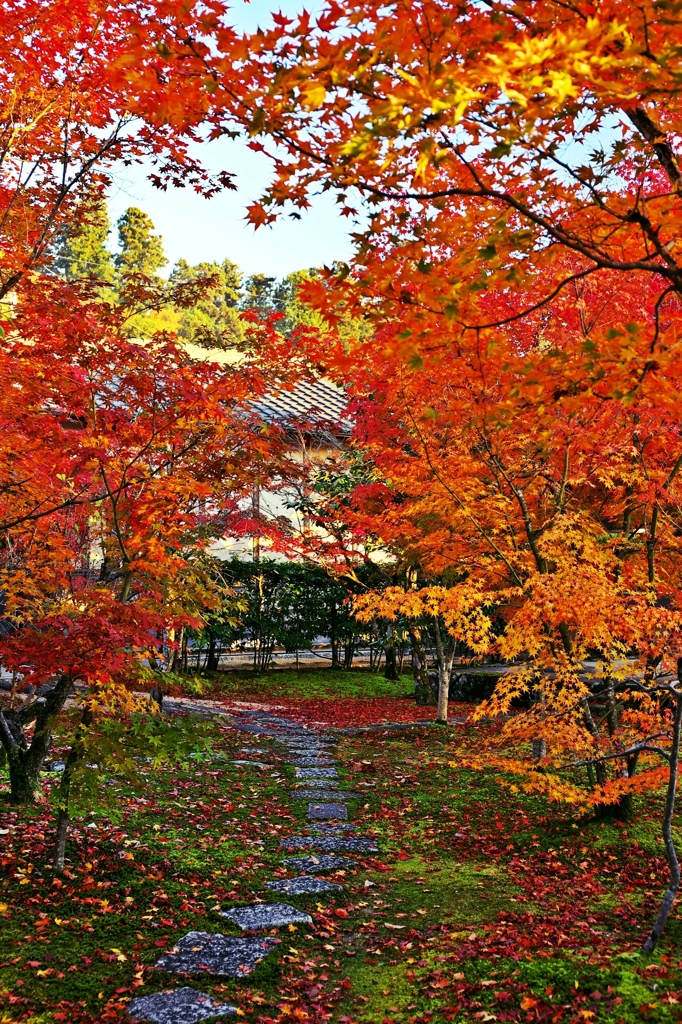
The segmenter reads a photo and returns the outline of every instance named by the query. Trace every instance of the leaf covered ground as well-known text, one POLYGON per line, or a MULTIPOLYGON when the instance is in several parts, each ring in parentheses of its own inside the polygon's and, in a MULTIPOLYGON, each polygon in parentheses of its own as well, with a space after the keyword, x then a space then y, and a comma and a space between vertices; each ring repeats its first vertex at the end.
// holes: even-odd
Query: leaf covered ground
MULTIPOLYGON (((455 769, 449 763, 461 744, 485 744, 488 726, 459 725, 449 729, 430 727, 341 737, 338 750, 340 772, 362 796, 349 805, 362 834, 377 835, 381 853, 357 858, 334 877, 345 889, 329 897, 286 897, 313 916, 313 927, 281 931, 276 951, 242 982, 202 977, 196 986, 239 1007, 240 1018, 258 1023, 300 1021, 363 1024, 422 1024, 445 1021, 673 1022, 682 1016, 682 930, 675 912, 666 937, 653 959, 641 957, 638 949, 661 895, 665 874, 656 800, 638 805, 636 819, 626 824, 577 820, 540 800, 501 789, 498 778, 455 769)), ((209 761, 162 772, 143 765, 145 788, 136 789, 108 780, 119 818, 91 815, 75 823, 68 846, 68 874, 56 880, 47 866, 54 827, 50 809, 13 809, 3 802, 0 841, 0 1022, 91 1024, 125 1019, 125 1000, 183 982, 154 969, 155 958, 188 930, 236 932, 218 909, 268 898, 265 881, 285 874, 279 840, 304 828, 306 803, 289 796, 294 773, 279 742, 246 736, 220 724, 209 761), (233 765, 233 759, 254 757, 253 746, 272 769, 233 765)), ((347 706, 354 698, 341 694, 328 703, 347 706)))

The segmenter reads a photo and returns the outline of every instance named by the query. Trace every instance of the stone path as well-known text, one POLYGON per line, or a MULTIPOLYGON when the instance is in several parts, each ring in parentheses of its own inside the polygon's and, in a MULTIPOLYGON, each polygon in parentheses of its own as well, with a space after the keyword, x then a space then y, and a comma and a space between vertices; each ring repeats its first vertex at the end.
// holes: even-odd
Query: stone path
MULTIPOLYGON (((333 751, 336 741, 332 736, 311 730, 293 721, 262 711, 243 711, 232 722, 242 732, 274 738, 287 746, 291 758, 286 763, 293 767, 301 788, 290 791, 291 799, 308 799, 308 817, 314 834, 283 837, 279 845, 286 851, 306 850, 305 856, 282 857, 283 867, 301 872, 297 877, 276 879, 265 883, 266 890, 281 895, 322 894, 343 890, 342 885, 317 876, 325 872, 336 871, 354 863, 339 853, 378 853, 378 844, 374 838, 355 835, 356 826, 344 820, 348 817, 348 800, 358 799, 362 794, 340 789, 333 751)), ((193 976, 209 975, 236 979, 246 977, 281 941, 274 936, 256 933, 283 927, 312 924, 311 916, 283 902, 261 902, 248 906, 225 908, 220 914, 248 934, 246 938, 192 931, 178 939, 176 945, 157 961, 156 967, 169 973, 193 976)), ((132 1019, 157 1024, 189 1024, 221 1018, 237 1013, 237 1007, 214 1002, 211 997, 191 987, 181 987, 134 999, 127 1006, 132 1019)), ((273 769, 275 764, 243 759, 232 762, 239 765, 273 769)), ((243 754, 264 753, 258 747, 243 747, 243 754)), ((287 782, 273 773, 272 777, 287 782)))

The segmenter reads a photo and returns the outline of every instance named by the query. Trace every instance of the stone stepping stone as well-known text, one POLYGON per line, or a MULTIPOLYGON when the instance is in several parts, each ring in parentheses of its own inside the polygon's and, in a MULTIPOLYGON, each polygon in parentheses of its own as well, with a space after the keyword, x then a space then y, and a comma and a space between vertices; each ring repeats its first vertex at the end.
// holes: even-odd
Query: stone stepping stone
POLYGON ((308 761, 313 765, 322 765, 330 761, 339 761, 333 754, 320 751, 290 751, 289 755, 293 764, 301 764, 308 761))
POLYGON ((323 740, 318 737, 306 738, 304 739, 295 739, 293 738, 282 741, 292 749, 300 749, 304 750, 313 749, 326 750, 335 748, 337 745, 336 741, 330 740, 323 740))
POLYGON ((297 767, 295 773, 297 778, 308 779, 317 778, 321 778, 325 779, 338 777, 338 773, 337 769, 332 767, 324 768, 320 767, 316 768, 297 767))
POLYGON ((346 852, 355 853, 378 852, 378 844, 375 839, 367 837, 349 837, 324 835, 326 836, 295 836, 284 838, 280 841, 280 846, 286 848, 301 849, 309 847, 325 852, 346 852))
POLYGON ((336 749, 336 745, 328 744, 290 742, 283 744, 293 753, 297 753, 303 756, 316 754, 325 755, 333 754, 336 749))
POLYGON ((313 747, 324 748, 335 747, 338 742, 336 739, 313 734, 308 734, 303 736, 292 736, 282 740, 288 745, 292 747, 313 747))
POLYGON ((282 927, 292 924, 312 924, 312 918, 308 915, 289 905, 282 903, 274 903, 272 904, 255 904, 250 906, 235 908, 225 911, 221 911, 221 915, 231 920, 243 930, 256 930, 282 927))
POLYGON ((337 822, 332 824, 321 822, 315 825, 312 835, 342 835, 351 833, 357 831, 357 825, 347 822, 337 822))
POLYGON ((291 735, 282 737, 284 742, 289 744, 289 746, 336 746, 338 740, 331 736, 324 736, 320 734, 299 732, 297 736, 291 735))
POLYGON ((362 795, 351 791, 331 790, 321 790, 301 789, 290 791, 290 796, 293 798, 310 800, 315 801, 354 799, 359 799, 362 795))
POLYGON ((289 748, 288 754, 292 759, 305 758, 321 758, 336 759, 335 751, 318 748, 307 748, 303 749, 299 748, 289 748))
POLYGON ((272 729, 258 724, 244 723, 242 722, 238 723, 234 722, 235 726, 240 731, 257 736, 265 736, 276 737, 277 733, 272 729))
POLYGON ((238 978, 248 975, 278 942, 274 938, 266 937, 245 939, 210 933, 191 931, 181 938, 171 950, 157 961, 156 966, 170 973, 198 974, 203 973, 238 978))
POLYGON ((293 762, 297 763, 301 760, 312 760, 316 763, 323 761, 337 761, 335 753, 330 751, 313 749, 311 750, 290 750, 284 756, 293 762))
POLYGON ((266 888, 275 891, 291 895, 314 894, 342 890, 343 886, 326 880, 305 875, 296 878, 266 882, 266 888))
POLYGON ((314 788, 331 789, 336 790, 339 786, 339 782, 332 779, 320 778, 322 779, 304 779, 300 784, 302 788, 314 788))
POLYGON ((285 858, 283 863, 295 870, 300 870, 309 874, 330 871, 335 871, 344 868, 348 865, 355 863, 348 858, 323 853, 318 856, 312 855, 301 857, 285 858))
POLYGON ((266 763, 255 761, 238 759, 233 761, 234 765, 249 766, 257 766, 263 768, 271 768, 275 766, 270 763, 266 763))
POLYGON ((345 819, 348 815, 348 808, 346 804, 337 802, 317 802, 308 804, 308 819, 345 819))
POLYGON ((236 1013, 237 1008, 228 1004, 218 1004, 209 996, 190 987, 183 987, 133 999, 127 1004, 127 1013, 135 1019, 149 1022, 153 1024, 190 1024, 236 1013))

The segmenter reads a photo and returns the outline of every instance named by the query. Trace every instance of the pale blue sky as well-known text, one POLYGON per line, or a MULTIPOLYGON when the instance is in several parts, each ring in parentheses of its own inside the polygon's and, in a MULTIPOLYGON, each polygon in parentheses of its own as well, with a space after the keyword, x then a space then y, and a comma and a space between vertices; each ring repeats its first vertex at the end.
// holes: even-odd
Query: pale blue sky
MULTIPOLYGON (((235 174, 238 191, 225 193, 208 200, 198 197, 191 188, 159 191, 150 184, 141 168, 123 168, 116 176, 110 196, 110 214, 114 222, 129 205, 139 206, 150 215, 163 239, 170 267, 181 256, 191 263, 228 258, 238 264, 247 275, 259 271, 278 278, 294 270, 332 263, 336 259, 348 259, 352 251, 348 235, 353 225, 339 216, 334 198, 328 194, 317 199, 300 221, 284 219, 273 227, 255 230, 244 222, 245 206, 260 195, 270 176, 270 167, 267 158, 251 152, 241 141, 219 140, 202 147, 202 159, 210 171, 225 169, 235 174)), ((239 1, 231 5, 234 24, 247 31, 269 23, 269 11, 280 10, 290 15, 304 7, 300 0, 255 0, 251 4, 239 1)), ((307 0, 306 9, 314 12, 323 6, 321 0, 307 0)))

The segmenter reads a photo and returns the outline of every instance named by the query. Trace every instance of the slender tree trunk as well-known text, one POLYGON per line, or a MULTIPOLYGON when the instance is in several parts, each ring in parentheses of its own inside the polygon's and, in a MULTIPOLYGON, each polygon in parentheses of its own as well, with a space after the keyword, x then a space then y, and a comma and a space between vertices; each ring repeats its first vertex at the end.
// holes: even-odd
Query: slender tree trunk
MULTIPOLYGON (((545 737, 537 737, 532 739, 532 755, 535 759, 540 760, 547 756, 547 743, 545 737)), ((546 700, 543 689, 540 689, 539 700, 541 707, 546 708, 546 700)))
POLYGON ((336 603, 334 600, 331 605, 330 626, 330 635, 332 656, 331 665, 332 669, 337 669, 339 664, 338 653, 337 622, 337 612, 336 603))
POLYGON ((347 639, 344 645, 344 663, 343 665, 344 669, 348 670, 352 667, 355 651, 355 638, 351 635, 350 639, 347 639))
MULTIPOLYGON (((643 952, 650 954, 663 933, 680 885, 680 868, 672 833, 672 828, 679 768, 680 737, 682 729, 682 694, 677 694, 676 700, 670 761, 670 773, 662 826, 662 830, 670 876, 669 884, 654 924, 643 946, 643 952)), ((682 683, 682 659, 678 659, 678 679, 682 683)))
POLYGON ((211 632, 209 638, 209 643, 207 659, 207 671, 216 671, 216 636, 211 632))
POLYGON ((396 652, 395 634, 393 625, 390 621, 387 626, 387 637, 384 650, 385 656, 385 662, 384 677, 388 680, 397 681, 399 677, 396 652))
POLYGON ((183 663, 183 655, 185 648, 185 636, 186 632, 185 627, 182 627, 180 631, 179 641, 177 646, 173 653, 170 669, 174 674, 182 671, 183 663))
POLYGON ((85 736, 94 716, 92 711, 86 707, 83 712, 71 750, 68 755, 57 798, 58 815, 53 862, 53 868, 56 873, 63 873, 65 865, 65 858, 66 842, 69 820, 69 806, 72 778, 74 771, 84 754, 85 736))
POLYGON ((53 862, 53 870, 60 874, 64 872, 65 866, 65 859, 66 843, 69 820, 69 816, 66 810, 60 809, 58 814, 56 838, 53 862))
POLYGON ((446 653, 442 638, 439 621, 435 618, 434 622, 438 667, 438 701, 436 723, 447 725, 448 715, 449 689, 455 650, 455 645, 451 643, 451 650, 446 653))
POLYGON ((150 699, 158 705, 159 711, 163 712, 163 707, 164 691, 160 681, 155 681, 150 690, 150 699))
POLYGON ((409 631, 410 635, 416 703, 421 706, 432 704, 432 696, 428 676, 428 667, 422 641, 421 630, 416 626, 412 626, 409 631))

